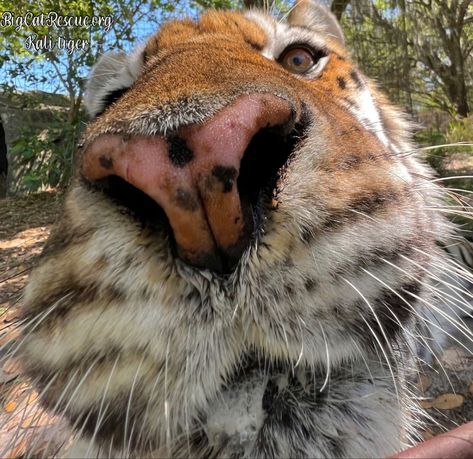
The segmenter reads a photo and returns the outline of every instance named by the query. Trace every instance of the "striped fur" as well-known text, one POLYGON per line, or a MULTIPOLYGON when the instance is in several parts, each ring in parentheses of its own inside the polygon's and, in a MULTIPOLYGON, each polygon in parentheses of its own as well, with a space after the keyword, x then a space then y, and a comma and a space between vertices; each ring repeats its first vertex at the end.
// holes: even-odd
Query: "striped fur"
POLYGON ((89 124, 77 155, 77 174, 67 198, 61 219, 49 240, 40 263, 31 276, 24 300, 24 328, 20 351, 25 368, 42 394, 43 405, 68 419, 78 435, 70 456, 170 457, 381 457, 395 452, 416 439, 418 413, 405 381, 414 367, 414 329, 417 316, 429 309, 433 297, 429 272, 446 257, 436 243, 449 239, 452 229, 436 209, 443 191, 430 181, 431 171, 414 155, 407 122, 350 60, 338 25, 328 12, 309 1, 300 2, 286 21, 279 22, 261 12, 238 13, 208 12, 197 22, 186 20, 166 23, 148 43, 130 56, 104 56, 94 69, 89 83, 88 108, 94 120, 89 124), (164 228, 142 220, 81 177, 81 152, 95 139, 108 132, 125 136, 168 134, 180 126, 204 121, 242 95, 268 92, 290 101, 297 119, 307 120, 305 132, 280 177, 273 205, 235 270, 227 279, 186 265, 174 257, 164 228), (318 74, 302 77, 289 73, 276 62, 281 52, 295 42, 323 50, 328 57, 318 74))

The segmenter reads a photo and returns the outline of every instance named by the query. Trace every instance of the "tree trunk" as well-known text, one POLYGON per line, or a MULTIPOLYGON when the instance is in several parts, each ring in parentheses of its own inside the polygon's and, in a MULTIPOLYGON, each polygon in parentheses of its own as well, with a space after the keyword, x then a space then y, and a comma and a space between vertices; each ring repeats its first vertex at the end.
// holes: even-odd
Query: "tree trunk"
POLYGON ((459 100, 456 106, 457 108, 457 113, 462 117, 467 117, 470 111, 467 99, 465 98, 463 98, 459 100))
POLYGON ((341 18, 348 5, 350 2, 350 0, 333 0, 331 6, 331 10, 339 21, 340 21, 341 18))
POLYGON ((247 8, 254 8, 252 7, 263 8, 264 10, 265 4, 266 3, 270 4, 268 3, 270 2, 265 2, 265 0, 244 0, 243 3, 246 9, 247 8))
POLYGON ((444 81, 446 89, 447 94, 451 104, 455 107, 457 114, 461 117, 467 117, 470 111, 468 102, 467 97, 468 92, 467 87, 463 78, 457 77, 455 78, 448 75, 448 77, 444 77, 444 81))
POLYGON ((5 133, 2 122, 0 120, 0 199, 5 197, 7 192, 7 180, 8 166, 7 151, 7 147, 5 137, 5 133))
POLYGON ((462 117, 467 117, 470 112, 468 101, 468 90, 464 78, 459 81, 458 94, 456 104, 458 114, 462 117))

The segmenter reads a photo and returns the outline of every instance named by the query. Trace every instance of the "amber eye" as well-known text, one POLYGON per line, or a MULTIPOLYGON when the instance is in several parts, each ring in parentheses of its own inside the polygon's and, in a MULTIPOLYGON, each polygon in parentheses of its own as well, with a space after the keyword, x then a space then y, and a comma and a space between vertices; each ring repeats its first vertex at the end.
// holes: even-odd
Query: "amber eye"
POLYGON ((319 59, 326 55, 320 52, 315 56, 309 49, 302 47, 292 47, 285 50, 279 57, 278 61, 284 68, 292 73, 299 74, 305 74, 313 68, 319 59))
POLYGON ((327 53, 321 50, 315 50, 302 45, 291 45, 282 52, 277 61, 288 71, 299 75, 303 75, 309 73, 320 72, 327 62, 327 53))

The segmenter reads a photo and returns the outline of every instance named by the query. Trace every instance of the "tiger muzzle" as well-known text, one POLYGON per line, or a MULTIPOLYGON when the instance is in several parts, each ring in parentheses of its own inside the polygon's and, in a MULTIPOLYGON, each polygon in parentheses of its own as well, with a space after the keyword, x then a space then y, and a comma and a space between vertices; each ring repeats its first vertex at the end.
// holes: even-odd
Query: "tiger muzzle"
MULTIPOLYGON (((250 143, 261 130, 279 127, 283 129, 293 122, 293 113, 290 103, 279 97, 266 93, 241 96, 204 123, 182 127, 169 136, 140 136, 128 137, 115 134, 103 134, 86 147, 82 160, 81 174, 90 181, 95 182, 111 176, 117 176, 148 195, 163 209, 169 221, 177 249, 177 255, 186 262, 196 267, 222 273, 231 272, 248 246, 254 233, 255 225, 252 208, 245 192, 238 184, 241 165, 250 143)), ((251 161, 246 165, 250 178, 245 180, 249 189, 256 178, 251 161)), ((252 154, 271 156, 272 152, 267 147, 252 154)), ((259 157, 256 161, 260 164, 266 159, 259 157)))

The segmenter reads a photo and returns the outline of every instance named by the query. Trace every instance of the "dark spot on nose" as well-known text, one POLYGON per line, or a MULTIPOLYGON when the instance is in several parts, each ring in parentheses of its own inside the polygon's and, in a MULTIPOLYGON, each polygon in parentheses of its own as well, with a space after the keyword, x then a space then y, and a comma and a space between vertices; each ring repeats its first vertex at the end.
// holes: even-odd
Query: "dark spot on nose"
POLYGON ((215 166, 212 170, 212 174, 216 179, 222 183, 223 187, 223 192, 226 193, 230 192, 232 190, 234 182, 238 174, 238 172, 235 167, 215 166))
POLYGON ((100 156, 99 158, 99 162, 102 167, 108 170, 112 169, 113 165, 113 161, 112 159, 105 156, 100 156))
POLYGON ((346 88, 346 82, 344 78, 339 76, 337 78, 337 83, 340 89, 342 89, 342 90, 346 88))
POLYGON ((186 190, 182 188, 178 188, 176 191, 175 201, 176 205, 182 208, 182 209, 194 212, 198 210, 199 206, 198 198, 196 196, 192 191, 186 190))
POLYGON ((194 156, 191 150, 187 147, 186 142, 182 139, 176 136, 168 138, 168 142, 169 146, 168 154, 171 161, 174 165, 181 168, 193 160, 194 156))

